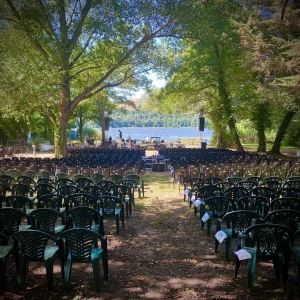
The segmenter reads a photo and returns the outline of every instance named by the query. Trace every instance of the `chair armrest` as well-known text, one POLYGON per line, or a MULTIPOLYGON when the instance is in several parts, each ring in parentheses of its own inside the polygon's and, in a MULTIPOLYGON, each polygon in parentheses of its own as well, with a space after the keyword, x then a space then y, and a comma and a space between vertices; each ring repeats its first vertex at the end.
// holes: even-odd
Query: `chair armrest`
POLYGON ((243 246, 244 248, 245 239, 248 237, 244 234, 240 234, 238 235, 237 244, 237 251, 241 249, 243 246))
POLYGON ((222 227, 221 225, 222 221, 222 219, 218 218, 216 221, 216 232, 220 231, 222 227))

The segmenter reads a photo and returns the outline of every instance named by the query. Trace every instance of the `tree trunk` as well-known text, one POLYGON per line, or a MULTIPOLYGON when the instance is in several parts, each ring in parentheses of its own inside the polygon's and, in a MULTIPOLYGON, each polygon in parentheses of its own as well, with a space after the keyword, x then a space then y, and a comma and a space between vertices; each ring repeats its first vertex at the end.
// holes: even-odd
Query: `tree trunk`
POLYGON ((216 55, 218 59, 218 87, 220 99, 221 100, 225 115, 226 116, 229 129, 233 137, 235 145, 236 150, 239 151, 244 151, 243 147, 241 143, 237 132, 236 125, 231 108, 230 98, 228 94, 227 87, 225 80, 225 76, 223 68, 221 61, 221 57, 217 46, 216 47, 215 45, 216 55))
POLYGON ((257 109, 257 116, 256 121, 257 129, 258 145, 257 152, 260 152, 265 153, 266 151, 266 140, 265 133, 267 117, 267 112, 263 103, 259 103, 257 109))
POLYGON ((79 137, 80 142, 83 143, 83 123, 82 116, 80 116, 79 119, 78 129, 79 137))
POLYGON ((288 111, 285 115, 280 125, 275 138, 272 148, 269 152, 269 154, 274 155, 279 155, 281 154, 280 150, 281 144, 287 129, 288 128, 291 121, 295 115, 297 113, 294 111, 288 111))

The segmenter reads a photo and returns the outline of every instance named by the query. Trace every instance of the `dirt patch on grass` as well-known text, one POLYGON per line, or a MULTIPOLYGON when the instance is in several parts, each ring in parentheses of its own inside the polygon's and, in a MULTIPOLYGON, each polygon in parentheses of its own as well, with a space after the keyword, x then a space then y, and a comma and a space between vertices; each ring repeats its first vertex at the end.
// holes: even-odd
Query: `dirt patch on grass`
POLYGON ((113 220, 105 220, 105 227, 108 239, 109 261, 109 280, 105 281, 101 272, 101 295, 94 295, 92 272, 90 264, 74 264, 70 283, 67 291, 65 291, 60 273, 59 261, 56 262, 54 272, 54 292, 47 292, 45 270, 42 263, 30 263, 28 276, 23 279, 20 286, 16 283, 15 268, 12 256, 8 260, 6 293, 1 295, 1 299, 151 299, 285 299, 300 299, 300 287, 295 263, 291 261, 287 298, 285 297, 281 283, 276 281, 272 264, 258 262, 256 268, 255 287, 250 293, 247 289, 247 278, 246 265, 242 264, 238 278, 234 279, 234 259, 233 254, 235 242, 232 246, 232 259, 229 263, 225 261, 225 246, 222 242, 219 248, 219 253, 214 253, 214 225, 211 236, 206 236, 206 232, 200 230, 200 224, 199 215, 195 218, 187 203, 183 201, 183 189, 179 190, 177 186, 170 183, 170 175, 166 173, 149 173, 144 175, 146 185, 145 198, 141 199, 136 198, 132 216, 125 220, 126 229, 121 231, 118 237, 115 232, 115 224, 113 220))

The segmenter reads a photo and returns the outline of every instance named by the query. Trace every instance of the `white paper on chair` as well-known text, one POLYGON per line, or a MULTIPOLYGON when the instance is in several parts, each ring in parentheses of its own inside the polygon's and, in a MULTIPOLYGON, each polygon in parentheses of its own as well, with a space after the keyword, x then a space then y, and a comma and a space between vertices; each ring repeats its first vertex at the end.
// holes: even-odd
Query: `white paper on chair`
MULTIPOLYGON (((194 202, 194 206, 197 208, 200 206, 201 202, 200 200, 195 200, 194 202)), ((192 199, 192 201, 193 201, 193 200, 192 199)))
POLYGON ((184 195, 188 195, 189 194, 189 190, 187 189, 184 191, 184 195))
POLYGON ((207 214, 209 213, 205 213, 202 218, 202 221, 205 222, 211 217, 207 214))
POLYGON ((190 199, 190 201, 194 202, 196 198, 195 199, 195 195, 192 195, 190 199))
POLYGON ((247 251, 245 249, 241 249, 241 250, 235 252, 235 253, 238 257, 239 261, 240 260, 250 259, 251 258, 251 254, 247 251))
POLYGON ((227 238, 227 237, 226 233, 221 230, 219 231, 215 234, 215 238, 220 242, 218 243, 222 243, 223 240, 227 238))

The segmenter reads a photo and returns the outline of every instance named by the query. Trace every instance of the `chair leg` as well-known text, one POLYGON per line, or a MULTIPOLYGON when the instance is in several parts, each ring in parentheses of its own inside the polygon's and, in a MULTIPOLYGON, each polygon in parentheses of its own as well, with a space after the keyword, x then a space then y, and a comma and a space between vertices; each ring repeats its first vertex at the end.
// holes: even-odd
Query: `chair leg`
POLYGON ((215 237, 215 253, 219 252, 218 251, 218 247, 220 243, 215 237))
POLYGON ((117 215, 115 216, 116 226, 116 230, 118 236, 119 234, 119 215, 117 215))
POLYGON ((226 245, 226 261, 230 261, 230 257, 231 243, 232 239, 231 236, 227 236, 226 241, 225 239, 226 245))
POLYGON ((251 289, 253 288, 254 278, 255 269, 256 259, 256 255, 253 255, 249 260, 247 265, 248 273, 248 288, 251 289))
POLYGON ((65 288, 67 289, 71 274, 72 262, 71 258, 71 254, 68 254, 68 255, 66 263, 66 267, 64 281, 65 288))
POLYGON ((273 260, 273 263, 275 274, 277 280, 280 281, 281 273, 281 269, 279 259, 274 258, 276 259, 273 260))
POLYGON ((236 261, 235 266, 235 277, 236 279, 239 271, 240 265, 241 264, 239 259, 237 255, 235 255, 235 263, 236 261))
POLYGON ((48 290, 51 291, 53 290, 53 260, 52 258, 45 261, 46 274, 47 280, 48 290))
POLYGON ((96 259, 92 259, 93 276, 94 283, 96 295, 100 293, 100 266, 99 259, 95 258, 96 259))
POLYGON ((1 285, 0 289, 4 289, 6 281, 6 258, 4 257, 3 256, 0 260, 0 279, 1 285))
POLYGON ((212 221, 210 217, 206 222, 207 222, 207 236, 210 236, 211 227, 212 225, 212 221))
POLYGON ((107 243, 107 239, 101 242, 101 246, 103 251, 102 254, 102 263, 104 272, 104 276, 105 280, 108 280, 108 258, 107 243))

